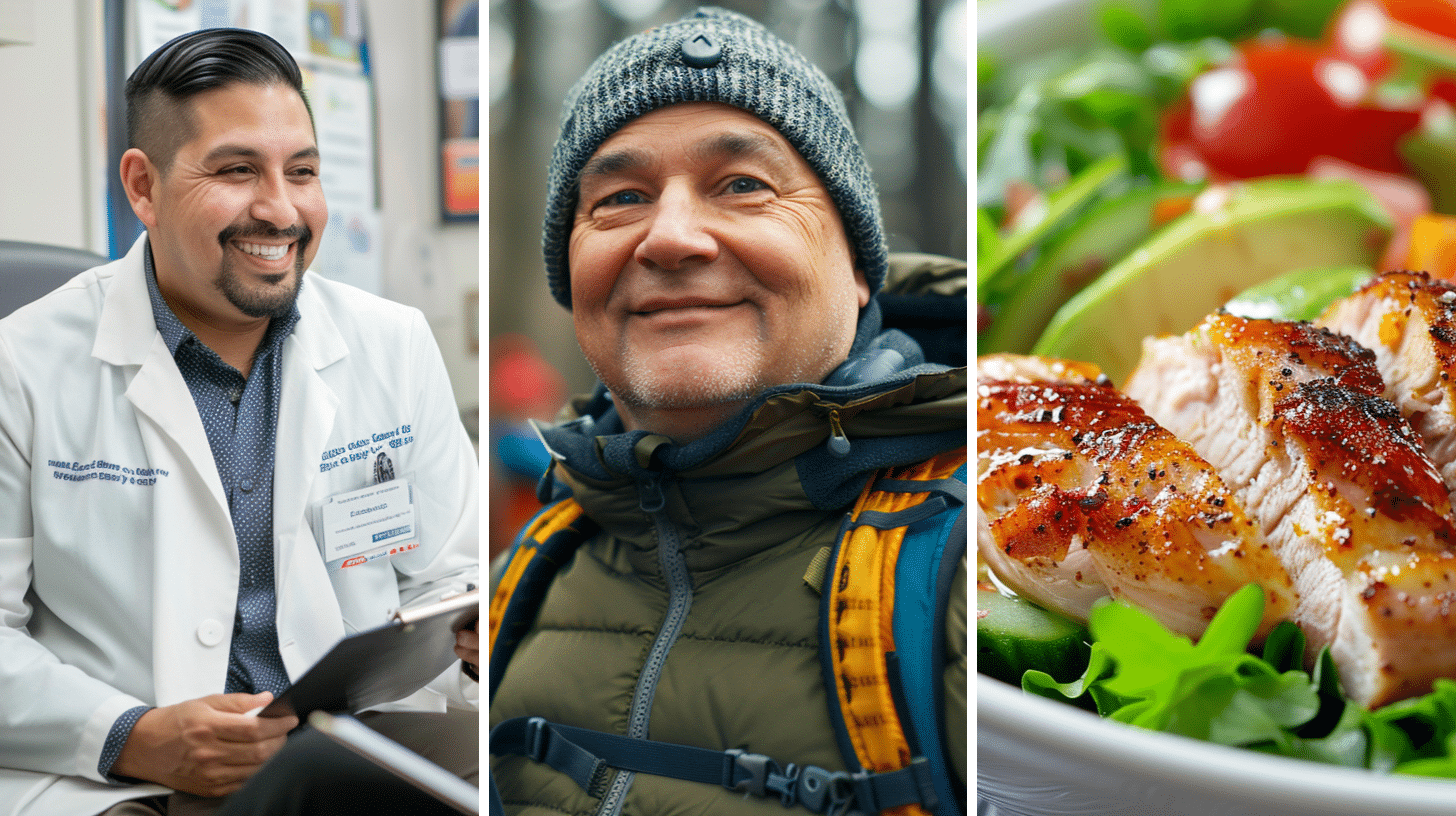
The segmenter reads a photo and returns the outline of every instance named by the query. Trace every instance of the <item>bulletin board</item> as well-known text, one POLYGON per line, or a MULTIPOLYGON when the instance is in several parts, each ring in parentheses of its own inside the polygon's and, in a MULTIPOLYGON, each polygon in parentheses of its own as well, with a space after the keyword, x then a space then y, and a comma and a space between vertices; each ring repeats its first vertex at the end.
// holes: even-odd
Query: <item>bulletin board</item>
MULTIPOLYGON (((148 53, 180 34, 204 28, 229 26, 257 30, 276 38, 299 62, 314 119, 321 158, 320 178, 330 214, 312 269, 321 274, 377 294, 382 290, 381 215, 378 195, 375 102, 362 0, 105 0, 107 99, 107 143, 109 167, 117 167, 126 148, 123 89, 127 77, 148 53)), ((107 213, 110 256, 116 258, 126 253, 142 231, 114 172, 108 183, 107 213)))
POLYGON ((476 221, 479 216, 479 182, 480 178, 479 139, 480 134, 479 89, 480 85, 479 0, 440 0, 439 75, 441 102, 441 169, 442 217, 448 221, 476 221))

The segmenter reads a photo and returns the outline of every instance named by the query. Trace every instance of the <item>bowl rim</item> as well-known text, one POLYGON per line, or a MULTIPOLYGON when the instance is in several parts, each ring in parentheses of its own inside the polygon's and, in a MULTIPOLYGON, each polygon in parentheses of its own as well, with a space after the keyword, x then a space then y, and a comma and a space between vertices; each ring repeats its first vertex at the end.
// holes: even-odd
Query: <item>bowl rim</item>
POLYGON ((1262 753, 1143 729, 1104 719, 1079 708, 1034 695, 980 673, 976 676, 978 751, 996 746, 982 744, 988 733, 1012 738, 1041 752, 1127 778, 1154 778, 1160 783, 1210 793, 1234 790, 1256 792, 1258 801, 1273 805, 1288 803, 1338 802, 1342 812, 1400 812, 1404 814, 1449 814, 1456 810, 1456 787, 1451 780, 1383 773, 1262 753))

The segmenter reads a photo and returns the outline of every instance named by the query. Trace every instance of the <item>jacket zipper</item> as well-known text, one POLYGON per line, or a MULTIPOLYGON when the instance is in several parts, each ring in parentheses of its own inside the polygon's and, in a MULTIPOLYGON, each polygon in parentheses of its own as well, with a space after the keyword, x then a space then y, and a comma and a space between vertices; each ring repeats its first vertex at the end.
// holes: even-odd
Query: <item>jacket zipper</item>
POLYGON ((837 407, 830 407, 828 411, 828 418, 831 434, 826 444, 830 454, 836 458, 844 458, 850 453, 851 444, 843 428, 837 407))
MULTIPOLYGON (((668 605, 663 621, 644 664, 635 688, 629 713, 627 737, 647 740, 650 714, 657 685, 668 653, 678 637, 690 610, 692 601, 692 585, 682 552, 681 538, 666 514, 660 476, 653 479, 642 482, 639 488, 641 509, 652 519, 658 535, 659 565, 668 587, 668 605)), ((628 790, 635 776, 634 772, 620 770, 614 777, 596 812, 598 816, 619 816, 628 790)))

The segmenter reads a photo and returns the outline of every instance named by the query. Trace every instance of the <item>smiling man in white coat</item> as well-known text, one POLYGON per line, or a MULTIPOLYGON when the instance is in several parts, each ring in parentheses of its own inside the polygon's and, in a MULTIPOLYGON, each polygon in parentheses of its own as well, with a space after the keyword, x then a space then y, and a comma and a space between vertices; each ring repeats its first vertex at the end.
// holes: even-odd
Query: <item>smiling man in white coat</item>
MULTIPOLYGON (((214 29, 181 36, 146 59, 127 84, 129 148, 119 168, 132 208, 148 230, 124 258, 88 271, 0 322, 0 814, 192 813, 214 807, 280 750, 297 720, 249 716, 347 634, 384 624, 394 611, 468 590, 478 580, 478 466, 432 335, 420 313, 307 272, 328 217, 319 181, 320 157, 298 67, 279 43, 252 31, 214 29), (382 549, 339 549, 321 515, 323 505, 393 478, 405 528, 382 549)), ((455 647, 463 661, 398 708, 434 712, 464 709, 476 721, 476 634, 466 631, 455 647)))

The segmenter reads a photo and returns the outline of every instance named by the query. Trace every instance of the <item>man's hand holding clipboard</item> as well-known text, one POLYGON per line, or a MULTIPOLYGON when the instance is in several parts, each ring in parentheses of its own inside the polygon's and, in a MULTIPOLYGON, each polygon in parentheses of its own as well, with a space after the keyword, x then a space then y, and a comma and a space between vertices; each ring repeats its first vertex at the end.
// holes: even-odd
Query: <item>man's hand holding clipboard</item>
MULTIPOLYGON (((463 670, 474 681, 479 682, 478 670, 480 657, 478 628, 479 616, 479 608, 477 599, 473 616, 462 615, 456 622, 455 654, 461 659, 463 670)), ((478 598, 478 589, 472 591, 478 598)))

